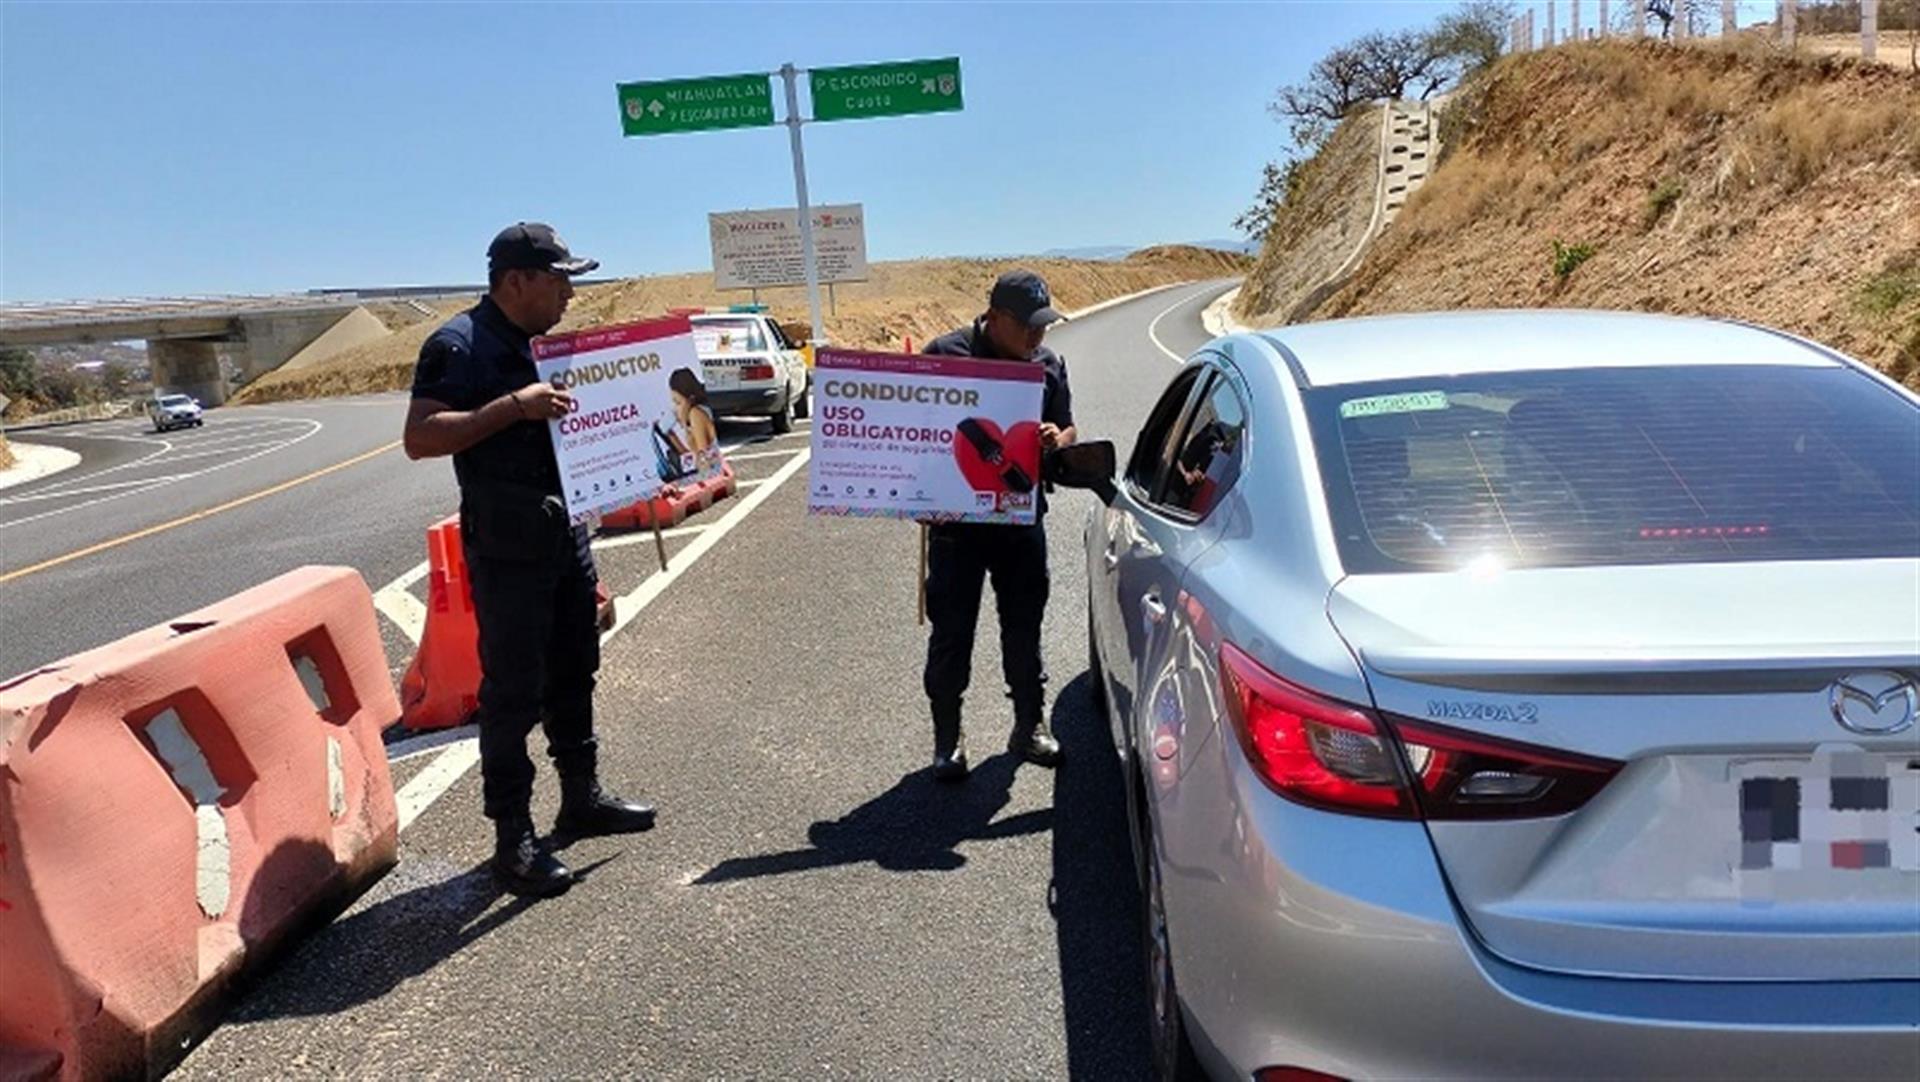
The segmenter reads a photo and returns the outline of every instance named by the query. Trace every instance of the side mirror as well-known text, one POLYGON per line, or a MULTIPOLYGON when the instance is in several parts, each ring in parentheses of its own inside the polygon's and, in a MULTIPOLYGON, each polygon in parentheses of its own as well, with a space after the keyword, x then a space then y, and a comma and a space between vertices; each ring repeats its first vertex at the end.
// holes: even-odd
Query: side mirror
POLYGON ((1048 455, 1044 471, 1046 479, 1062 487, 1085 489, 1093 492, 1105 503, 1110 504, 1118 493, 1114 480, 1117 467, 1117 455, 1113 442, 1103 440, 1077 443, 1048 455))

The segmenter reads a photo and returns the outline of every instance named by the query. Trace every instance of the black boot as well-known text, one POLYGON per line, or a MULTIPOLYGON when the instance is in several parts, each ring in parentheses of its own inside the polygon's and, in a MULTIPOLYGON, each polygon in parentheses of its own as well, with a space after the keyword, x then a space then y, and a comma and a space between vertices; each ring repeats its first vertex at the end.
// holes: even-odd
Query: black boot
POLYGON ((1052 734, 1044 717, 1043 703, 1039 700, 1015 704, 1016 721, 1008 742, 1008 750, 1028 763, 1051 769, 1056 767, 1063 761, 1064 755, 1060 744, 1052 734))
POLYGON ((932 771, 935 779, 944 782, 958 782, 966 778, 969 768, 964 745, 964 733, 961 717, 961 703, 954 701, 932 703, 935 743, 932 771))
POLYGON ((564 894, 575 883, 572 872, 546 849, 537 837, 529 814, 521 812, 495 820, 496 850, 491 865, 494 876, 504 889, 517 895, 546 898, 564 894))
POLYGON ((655 807, 644 803, 625 801, 603 792, 594 774, 582 774, 562 777, 563 792, 562 805, 555 823, 555 833, 576 838, 643 832, 652 828, 656 817, 655 807))

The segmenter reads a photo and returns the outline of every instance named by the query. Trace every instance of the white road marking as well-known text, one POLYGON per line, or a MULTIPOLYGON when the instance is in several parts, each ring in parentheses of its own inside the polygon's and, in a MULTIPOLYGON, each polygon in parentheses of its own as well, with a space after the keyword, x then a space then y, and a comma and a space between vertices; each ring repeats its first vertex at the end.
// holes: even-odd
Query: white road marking
POLYGON ((290 440, 274 440, 269 442, 245 443, 215 447, 203 447, 198 444, 188 444, 175 450, 184 450, 191 449, 189 453, 171 454, 159 465, 170 465, 174 463, 195 459, 264 449, 269 450, 287 446, 290 440))
POLYGON ((450 744, 477 737, 477 725, 469 724, 427 733, 394 742, 386 747, 389 764, 404 762, 437 750, 450 744))
POLYGON ((177 475, 164 475, 158 478, 152 477, 77 488, 69 488, 61 487, 51 491, 43 490, 20 496, 0 498, 0 506, 73 497, 143 485, 151 485, 159 481, 172 479, 177 475))
POLYGON ((477 736, 469 736, 451 743, 396 794, 399 830, 403 831, 469 770, 478 763, 480 757, 477 736))
MULTIPOLYGON (((79 510, 142 493, 240 465, 310 438, 324 428, 323 422, 296 418, 284 418, 295 423, 310 426, 307 431, 297 436, 256 451, 197 470, 157 479, 150 486, 134 487, 73 505, 58 508, 0 524, 0 530, 79 510)), ((109 473, 152 462, 164 455, 164 451, 139 460, 76 478, 70 484, 93 479, 109 473)), ((168 443, 168 451, 177 446, 189 446, 168 443)), ((134 437, 103 437, 130 439, 134 437)))
POLYGON ((427 616, 426 606, 405 588, 398 589, 384 588, 372 596, 375 609, 391 620, 415 645, 420 642, 427 616))
MULTIPOLYGON (((673 560, 669 570, 648 576, 637 588, 617 599, 615 624, 600 638, 603 645, 609 641, 778 489, 806 465, 811 452, 804 449, 763 484, 731 506, 726 514, 698 534, 673 560)), ((477 734, 450 740, 431 763, 403 787, 397 797, 400 829, 404 830, 480 761, 477 734)), ((651 532, 641 536, 650 541, 651 532)))
POLYGON ((1178 364, 1185 364, 1186 358, 1168 347, 1157 335, 1157 327, 1160 321, 1177 309, 1193 300, 1193 296, 1186 296, 1158 314, 1149 324, 1147 330, 1148 336, 1159 349, 1178 364))
POLYGON ((740 454, 728 454, 724 457, 729 461, 744 461, 768 458, 782 457, 803 452, 796 449, 781 449, 777 450, 751 452, 740 454))
POLYGON ((408 589, 415 583, 426 577, 431 567, 427 561, 423 561, 394 580, 390 586, 395 586, 403 590, 408 589))
POLYGON ((756 487, 764 484, 766 479, 758 479, 739 481, 736 482, 736 489, 746 489, 756 487))
MULTIPOLYGON (((598 538, 593 541, 591 547, 596 552, 639 544, 651 544, 654 540, 654 534, 650 529, 604 538, 598 538)), ((667 540, 700 534, 711 527, 704 525, 696 525, 671 528, 660 531, 661 538, 667 540)))
POLYGON ((767 483, 736 502, 731 509, 676 556, 668 570, 650 576, 631 592, 619 598, 614 626, 601 637, 603 645, 629 623, 679 577, 804 466, 811 453, 804 449, 771 477, 767 483))
POLYGON ((1067 321, 1077 320, 1135 300, 1184 285, 1190 284, 1186 282, 1175 282, 1153 287, 1117 297, 1076 310, 1063 313, 1067 321))

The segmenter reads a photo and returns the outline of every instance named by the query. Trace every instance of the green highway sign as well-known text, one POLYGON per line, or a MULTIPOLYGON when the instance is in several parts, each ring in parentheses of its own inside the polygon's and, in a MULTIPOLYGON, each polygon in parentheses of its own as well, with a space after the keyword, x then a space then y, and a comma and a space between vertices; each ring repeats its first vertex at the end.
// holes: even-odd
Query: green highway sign
POLYGON ((905 61, 832 68, 816 68, 809 71, 814 121, 827 121, 962 110, 959 58, 905 61))
POLYGON ((618 89, 624 135, 635 136, 774 125, 775 120, 768 74, 750 74, 619 84, 618 89))

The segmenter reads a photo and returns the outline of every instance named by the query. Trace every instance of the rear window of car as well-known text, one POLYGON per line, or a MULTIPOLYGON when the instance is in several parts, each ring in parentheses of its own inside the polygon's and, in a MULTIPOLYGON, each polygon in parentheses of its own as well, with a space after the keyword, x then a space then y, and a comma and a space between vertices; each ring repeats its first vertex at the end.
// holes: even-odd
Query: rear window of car
POLYGON ((1351 573, 1455 570, 1478 566, 1537 567, 1920 556, 1920 407, 1857 372, 1838 367, 1690 366, 1528 372, 1328 387, 1307 392, 1307 404, 1342 561, 1351 573))
POLYGON ((759 320, 749 318, 700 320, 691 323, 697 353, 702 356, 713 356, 764 351, 768 350, 767 337, 759 320))

